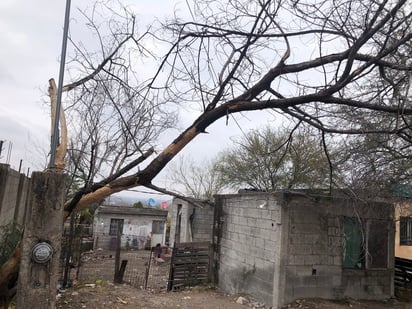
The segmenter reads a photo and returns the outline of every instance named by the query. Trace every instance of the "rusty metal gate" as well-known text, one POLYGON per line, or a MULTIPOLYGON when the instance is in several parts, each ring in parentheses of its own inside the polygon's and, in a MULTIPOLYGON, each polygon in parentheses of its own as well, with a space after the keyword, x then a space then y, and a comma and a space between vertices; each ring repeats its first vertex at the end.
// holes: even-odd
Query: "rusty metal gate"
POLYGON ((203 284, 211 281, 211 267, 212 247, 210 242, 190 242, 188 243, 183 243, 175 244, 172 255, 169 274, 169 278, 167 290, 170 291, 179 289, 182 287, 203 284))

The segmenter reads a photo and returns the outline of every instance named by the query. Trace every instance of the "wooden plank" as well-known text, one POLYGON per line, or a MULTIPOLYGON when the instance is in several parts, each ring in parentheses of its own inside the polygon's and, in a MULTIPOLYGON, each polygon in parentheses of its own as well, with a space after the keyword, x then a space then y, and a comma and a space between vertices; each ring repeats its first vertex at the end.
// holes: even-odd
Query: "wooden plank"
POLYGON ((210 265, 210 251, 211 246, 210 242, 196 242, 194 243, 184 243, 176 244, 172 254, 171 273, 172 275, 169 279, 168 291, 182 286, 183 285, 193 285, 208 282, 210 265))
POLYGON ((401 291, 407 291, 412 292, 412 260, 401 258, 395 257, 394 281, 394 283, 396 290, 401 291))

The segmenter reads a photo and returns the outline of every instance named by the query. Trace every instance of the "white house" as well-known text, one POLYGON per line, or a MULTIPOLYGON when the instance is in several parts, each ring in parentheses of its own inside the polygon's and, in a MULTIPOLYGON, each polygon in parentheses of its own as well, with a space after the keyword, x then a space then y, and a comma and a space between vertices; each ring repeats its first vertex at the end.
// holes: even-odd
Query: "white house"
POLYGON ((125 206, 99 206, 95 213, 94 222, 94 249, 100 248, 114 250, 116 247, 116 240, 119 227, 121 231, 121 248, 142 249, 155 246, 158 243, 165 244, 166 221, 168 212, 167 210, 148 208, 137 208, 125 206))

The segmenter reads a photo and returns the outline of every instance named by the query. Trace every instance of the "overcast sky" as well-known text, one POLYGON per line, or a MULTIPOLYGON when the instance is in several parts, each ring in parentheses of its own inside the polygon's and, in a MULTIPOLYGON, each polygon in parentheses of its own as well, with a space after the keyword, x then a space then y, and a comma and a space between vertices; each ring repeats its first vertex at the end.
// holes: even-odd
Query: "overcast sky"
MULTIPOLYGON (((58 80, 59 61, 61 49, 65 4, 65 0, 55 1, 38 0, 34 1, 16 0, 0 0, 0 74, 0 140, 5 140, 0 158, 0 163, 8 163, 17 170, 22 159, 22 172, 44 169, 46 162, 46 156, 50 148, 50 117, 48 108, 45 103, 48 80, 53 77, 58 80)), ((231 137, 242 135, 241 131, 232 119, 227 127, 223 118, 211 126, 208 130, 209 134, 202 134, 184 150, 183 154, 193 157, 199 161, 212 158, 216 153, 229 145, 231 137)), ((171 13, 179 1, 163 0, 129 0, 135 9, 140 23, 149 22, 156 16, 162 18, 171 13)), ((238 117, 238 121, 244 132, 273 120, 273 116, 261 112, 247 114, 246 117, 238 117)), ((90 5, 93 1, 73 0, 71 10, 72 22, 78 27, 75 18, 79 5, 90 5)), ((182 112, 180 122, 182 128, 190 124, 198 115, 194 112, 182 112)), ((161 174, 158 179, 158 185, 167 185, 167 177, 161 174)), ((173 140, 175 136, 170 136, 170 140, 162 141, 162 146, 173 140)), ((184 1, 179 2, 183 5, 184 1)))

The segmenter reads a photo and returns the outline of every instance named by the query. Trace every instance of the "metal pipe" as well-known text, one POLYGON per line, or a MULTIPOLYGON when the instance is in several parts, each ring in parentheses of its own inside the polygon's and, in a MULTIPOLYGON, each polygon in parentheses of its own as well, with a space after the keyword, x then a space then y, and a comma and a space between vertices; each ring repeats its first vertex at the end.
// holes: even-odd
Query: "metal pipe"
POLYGON ((51 152, 49 168, 54 170, 55 164, 55 159, 57 146, 59 138, 59 127, 60 113, 62 92, 66 54, 67 46, 68 30, 69 26, 70 10, 71 0, 66 0, 66 5, 64 25, 61 55, 60 64, 58 85, 56 105, 55 119, 52 137, 51 140, 51 152))

